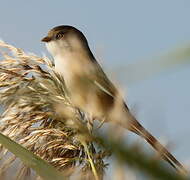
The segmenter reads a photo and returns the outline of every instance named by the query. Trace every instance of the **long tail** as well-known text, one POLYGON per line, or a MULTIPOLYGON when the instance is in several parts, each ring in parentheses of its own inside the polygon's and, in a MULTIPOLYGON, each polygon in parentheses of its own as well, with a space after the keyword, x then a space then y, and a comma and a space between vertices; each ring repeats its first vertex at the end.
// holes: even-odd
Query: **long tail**
POLYGON ((187 174, 187 171, 179 161, 163 146, 158 140, 143 127, 131 114, 129 111, 128 107, 126 106, 129 119, 130 122, 126 124, 127 123, 121 123, 121 127, 122 126, 133 132, 138 135, 145 139, 161 156, 164 160, 165 160, 173 167, 178 171, 183 174, 187 174))

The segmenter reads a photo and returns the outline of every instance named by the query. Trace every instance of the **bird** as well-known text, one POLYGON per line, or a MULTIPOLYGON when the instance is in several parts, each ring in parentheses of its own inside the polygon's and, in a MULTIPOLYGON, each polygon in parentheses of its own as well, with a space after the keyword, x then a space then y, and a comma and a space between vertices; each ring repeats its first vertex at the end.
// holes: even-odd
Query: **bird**
POLYGON ((74 105, 83 111, 87 113, 94 119, 103 119, 107 122, 111 121, 115 122, 121 126, 138 135, 148 142, 159 154, 165 160, 179 172, 186 173, 186 170, 180 162, 147 130, 145 129, 133 115, 121 96, 119 90, 115 86, 109 79, 98 62, 90 49, 88 42, 85 36, 81 31, 74 27, 69 25, 61 25, 53 28, 49 30, 47 34, 41 41, 44 42, 48 51, 52 56, 54 60, 55 65, 55 69, 59 74, 63 76, 71 101, 74 105))

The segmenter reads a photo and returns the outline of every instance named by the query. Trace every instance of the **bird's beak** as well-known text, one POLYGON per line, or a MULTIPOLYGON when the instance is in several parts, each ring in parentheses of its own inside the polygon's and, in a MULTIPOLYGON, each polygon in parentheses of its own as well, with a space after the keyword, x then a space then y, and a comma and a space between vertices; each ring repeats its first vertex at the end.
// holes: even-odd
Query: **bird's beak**
POLYGON ((51 37, 45 36, 47 37, 44 37, 41 41, 43 42, 47 42, 51 41, 51 37))

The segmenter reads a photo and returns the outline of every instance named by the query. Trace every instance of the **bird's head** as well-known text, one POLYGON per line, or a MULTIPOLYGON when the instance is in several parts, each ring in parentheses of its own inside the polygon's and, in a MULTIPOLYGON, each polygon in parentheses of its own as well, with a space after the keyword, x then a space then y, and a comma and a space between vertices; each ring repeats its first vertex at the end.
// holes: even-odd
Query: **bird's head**
POLYGON ((89 50, 88 43, 83 33, 74 27, 66 25, 63 25, 55 27, 48 32, 47 36, 42 39, 41 41, 46 43, 46 46, 48 50, 53 57, 57 56, 57 55, 66 53, 75 52, 79 51, 80 52, 84 51, 89 50))

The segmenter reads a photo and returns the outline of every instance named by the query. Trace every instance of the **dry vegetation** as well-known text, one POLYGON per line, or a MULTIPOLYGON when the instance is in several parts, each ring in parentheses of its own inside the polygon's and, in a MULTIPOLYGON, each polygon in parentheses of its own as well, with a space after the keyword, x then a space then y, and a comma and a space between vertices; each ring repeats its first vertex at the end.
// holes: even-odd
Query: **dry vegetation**
MULTIPOLYGON (((22 50, 1 42, 0 46, 7 48, 13 53, 13 57, 8 53, 3 52, 4 59, 0 63, 0 70, 1 74, 0 79, 0 100, 4 110, 1 117, 1 121, 0 132, 22 145, 50 163, 60 170, 67 170, 67 174, 73 172, 76 168, 80 169, 82 174, 90 170, 89 158, 81 142, 80 133, 80 128, 85 128, 87 123, 87 118, 78 109, 73 107, 66 94, 63 80, 59 75, 54 72, 52 62, 47 58, 41 58, 31 54, 25 54, 22 50)), ((92 161, 101 174, 103 174, 105 165, 103 159, 106 155, 106 153, 102 151, 97 152, 92 144, 89 140, 87 144, 89 150, 94 152, 93 153, 92 161)), ((12 164, 15 159, 13 155, 9 156, 10 162, 4 162, 1 168, 1 174, 6 171, 8 167, 12 164)), ((18 170, 18 177, 28 175, 28 170, 18 170)), ((7 150, 1 147, 1 153, 4 157, 7 150)))

